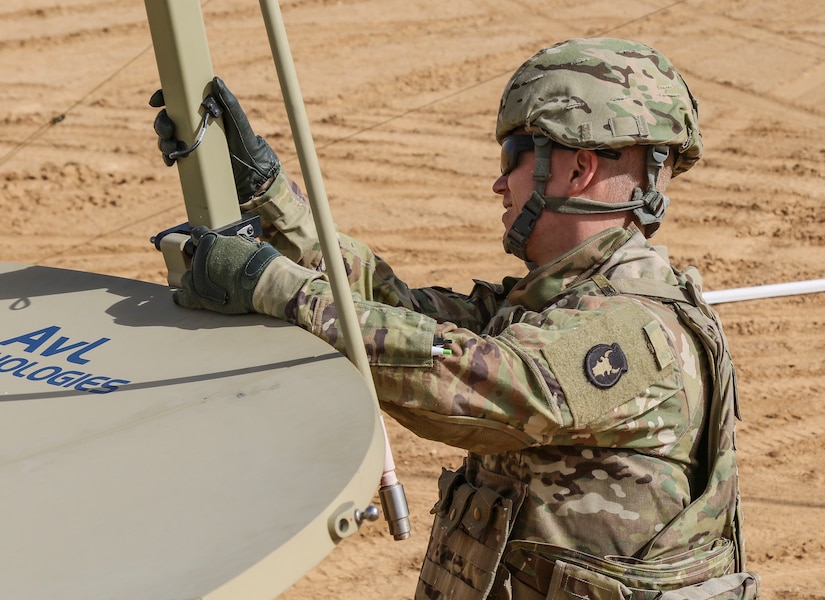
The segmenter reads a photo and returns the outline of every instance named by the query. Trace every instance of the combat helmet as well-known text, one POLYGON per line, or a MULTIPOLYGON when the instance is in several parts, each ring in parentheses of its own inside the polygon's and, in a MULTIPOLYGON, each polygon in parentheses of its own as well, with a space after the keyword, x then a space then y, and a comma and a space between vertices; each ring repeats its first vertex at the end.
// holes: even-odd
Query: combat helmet
POLYGON ((701 157, 703 146, 698 123, 698 104, 683 79, 666 57, 647 45, 620 38, 570 39, 542 50, 525 62, 512 76, 502 95, 496 129, 496 139, 502 145, 515 129, 523 128, 533 136, 536 152, 536 189, 505 239, 505 249, 523 259, 527 240, 542 210, 569 213, 602 213, 632 210, 650 237, 658 229, 669 201, 656 187, 660 170, 671 153, 675 155, 673 176, 685 172, 701 157), (582 198, 546 197, 543 193, 549 174, 549 157, 552 144, 618 154, 624 146, 647 145, 648 190, 637 188, 628 202, 608 203, 582 198))

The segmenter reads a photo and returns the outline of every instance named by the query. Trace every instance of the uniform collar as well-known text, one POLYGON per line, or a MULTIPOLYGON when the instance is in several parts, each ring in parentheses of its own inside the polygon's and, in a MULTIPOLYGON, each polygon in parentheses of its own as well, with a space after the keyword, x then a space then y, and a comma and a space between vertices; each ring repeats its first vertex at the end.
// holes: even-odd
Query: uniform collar
POLYGON ((597 272, 611 271, 616 266, 611 259, 619 248, 632 243, 633 248, 632 252, 660 264, 667 264, 667 259, 653 249, 636 226, 632 224, 627 228, 611 228, 597 234, 552 262, 535 268, 512 288, 507 296, 510 304, 523 306, 529 310, 538 311, 551 303, 553 299, 577 284, 588 279, 597 272))

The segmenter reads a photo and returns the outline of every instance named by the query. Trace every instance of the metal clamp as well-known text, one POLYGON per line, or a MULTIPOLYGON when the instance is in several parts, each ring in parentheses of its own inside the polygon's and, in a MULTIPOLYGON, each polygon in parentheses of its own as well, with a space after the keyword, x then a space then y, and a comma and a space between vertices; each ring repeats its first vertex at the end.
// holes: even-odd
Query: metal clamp
POLYGON ((213 95, 208 95, 201 104, 205 110, 195 141, 191 147, 178 150, 169 153, 168 157, 172 160, 187 156, 193 152, 201 143, 206 132, 210 117, 216 118, 220 117, 222 113, 222 109, 216 100, 213 95))

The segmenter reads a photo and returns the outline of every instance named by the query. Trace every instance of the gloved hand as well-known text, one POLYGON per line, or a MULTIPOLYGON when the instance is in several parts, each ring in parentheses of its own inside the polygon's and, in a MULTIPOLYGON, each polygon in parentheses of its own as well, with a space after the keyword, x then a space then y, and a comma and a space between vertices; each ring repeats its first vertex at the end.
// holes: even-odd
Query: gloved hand
MULTIPOLYGON (((280 172, 280 163, 277 156, 265 140, 254 133, 237 99, 220 78, 214 77, 212 85, 212 93, 224 111, 222 116, 231 160, 236 190, 239 202, 243 203, 257 193, 264 184, 280 172)), ((168 166, 174 165, 174 159, 168 158, 170 153, 186 146, 175 138, 175 125, 163 108, 157 115, 153 126, 159 138, 158 145, 168 166)), ((165 105, 162 89, 154 93, 149 102, 151 106, 158 108, 165 105)))
MULTIPOLYGON (((166 166, 171 166, 175 163, 176 159, 169 157, 173 152, 184 150, 187 146, 175 137, 175 124, 168 115, 164 107, 157 115, 154 122, 154 130, 158 137, 158 147, 162 154, 163 159, 166 166)), ((165 102, 162 90, 157 90, 151 97, 149 101, 150 106, 157 108, 165 106, 165 102)))
POLYGON ((254 312, 252 300, 254 290, 267 265, 281 254, 269 244, 242 235, 228 236, 220 235, 203 226, 192 229, 191 238, 195 248, 192 263, 192 269, 185 272, 181 280, 181 289, 174 294, 175 303, 186 308, 207 309, 226 314, 237 314, 254 312))

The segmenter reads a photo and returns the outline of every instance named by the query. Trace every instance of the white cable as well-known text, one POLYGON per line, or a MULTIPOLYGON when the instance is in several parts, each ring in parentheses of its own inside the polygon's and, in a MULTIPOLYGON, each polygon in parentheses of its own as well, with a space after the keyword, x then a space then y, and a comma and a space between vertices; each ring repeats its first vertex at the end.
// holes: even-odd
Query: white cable
POLYGON ((825 291, 825 279, 812 280, 765 285, 703 292, 704 299, 710 304, 718 304, 750 300, 821 292, 825 291))

